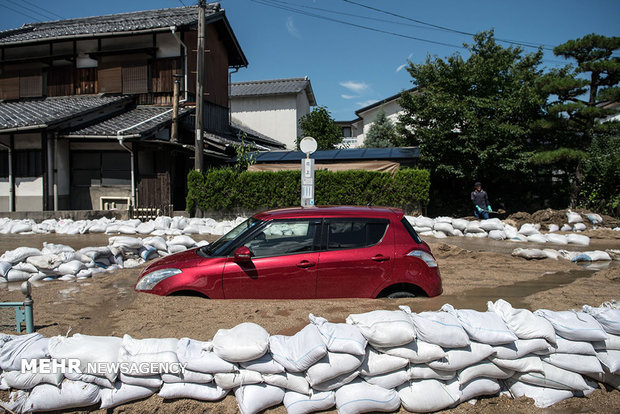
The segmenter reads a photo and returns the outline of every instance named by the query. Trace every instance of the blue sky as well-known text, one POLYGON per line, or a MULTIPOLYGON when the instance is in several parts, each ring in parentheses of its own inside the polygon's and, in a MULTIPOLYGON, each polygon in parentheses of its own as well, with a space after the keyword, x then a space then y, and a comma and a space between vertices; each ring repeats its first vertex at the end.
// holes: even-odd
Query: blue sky
MULTIPOLYGON (((413 86, 410 76, 404 67, 408 59, 419 64, 429 55, 445 57, 458 52, 466 56, 466 51, 460 47, 464 42, 471 43, 471 36, 453 32, 475 33, 493 28, 497 38, 552 48, 557 45, 593 32, 609 36, 620 36, 620 0, 523 0, 512 2, 497 0, 437 0, 433 1, 409 0, 221 0, 221 4, 248 59, 250 65, 233 75, 233 81, 309 76, 319 105, 326 105, 336 120, 353 120, 355 110, 413 86), (377 8, 384 12, 367 9, 358 4, 377 8), (318 15, 332 20, 321 19, 310 15, 318 15), (454 31, 444 30, 430 25, 440 26, 454 31), (400 36, 380 32, 394 32, 400 36)), ((60 18, 81 17, 196 4, 196 0, 108 0, 104 1, 82 0, 0 0, 0 30, 18 27, 27 22, 54 20, 60 18)), ((548 67, 564 65, 564 60, 546 50, 544 63, 548 67)))

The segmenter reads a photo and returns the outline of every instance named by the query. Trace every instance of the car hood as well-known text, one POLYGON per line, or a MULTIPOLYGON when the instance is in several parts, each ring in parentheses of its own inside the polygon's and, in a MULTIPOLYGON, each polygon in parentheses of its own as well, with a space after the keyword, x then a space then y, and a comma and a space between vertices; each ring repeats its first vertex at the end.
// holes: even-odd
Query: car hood
POLYGON ((182 269, 188 267, 194 267, 199 265, 205 259, 197 254, 197 248, 193 248, 177 253, 166 256, 155 261, 148 265, 143 271, 141 275, 152 272, 152 271, 165 268, 178 268, 182 269))

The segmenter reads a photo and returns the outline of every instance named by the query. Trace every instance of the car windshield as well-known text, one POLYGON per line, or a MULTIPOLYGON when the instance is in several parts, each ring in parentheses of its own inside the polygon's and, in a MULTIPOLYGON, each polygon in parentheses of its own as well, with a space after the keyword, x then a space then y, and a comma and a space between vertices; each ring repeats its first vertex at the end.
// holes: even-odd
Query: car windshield
POLYGON ((214 256, 222 255, 227 249, 238 237, 242 236, 261 221, 255 218, 251 217, 240 224, 214 242, 201 248, 200 252, 205 255, 214 256))

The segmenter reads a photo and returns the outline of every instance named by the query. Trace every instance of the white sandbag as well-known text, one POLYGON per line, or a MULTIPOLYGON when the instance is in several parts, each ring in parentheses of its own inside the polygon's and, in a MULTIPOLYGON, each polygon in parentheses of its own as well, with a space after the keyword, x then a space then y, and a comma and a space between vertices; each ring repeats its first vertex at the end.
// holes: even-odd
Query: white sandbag
POLYGON ((520 234, 516 234, 518 235, 509 236, 509 240, 513 242, 527 242, 527 237, 520 234))
POLYGON ((578 232, 585 231, 586 229, 586 225, 583 223, 576 223, 575 225, 574 223, 573 230, 574 232, 578 232))
POLYGON ((41 384, 33 388, 28 397, 24 405, 24 412, 67 410, 73 408, 81 408, 90 406, 96 404, 100 401, 100 389, 97 385, 65 379, 59 387, 49 384, 41 384))
POLYGON ((451 225, 452 223, 453 228, 462 232, 464 232, 466 229, 469 222, 468 220, 460 219, 453 219, 451 225))
POLYGON ((121 364, 121 370, 126 369, 125 373, 134 376, 147 377, 161 374, 165 372, 178 372, 179 368, 177 356, 175 352, 168 351, 153 353, 144 353, 130 354, 124 347, 120 347, 118 359, 121 364))
POLYGON ((437 223, 452 223, 453 219, 451 217, 445 216, 441 216, 434 218, 434 222, 437 223))
POLYGON ((16 269, 10 269, 7 274, 5 279, 9 282, 22 282, 30 279, 33 275, 33 273, 28 272, 16 269))
POLYGON ((276 374, 283 373, 285 370, 283 366, 274 360, 270 353, 267 353, 261 357, 252 361, 242 362, 239 364, 242 368, 257 371, 263 374, 276 374))
POLYGON ((460 385, 466 384, 475 379, 483 377, 487 378, 504 379, 509 378, 514 375, 515 371, 503 368, 502 368, 487 360, 485 360, 465 368, 459 371, 457 375, 460 385))
POLYGON ((512 251, 512 256, 521 257, 528 259, 528 260, 533 259, 545 259, 549 257, 543 250, 539 249, 529 249, 517 248, 512 251))
POLYGON ((281 388, 266 384, 253 384, 238 387, 235 391, 235 395, 238 406, 242 414, 256 414, 268 408, 282 403, 285 393, 283 389, 281 388))
POLYGON ((547 242, 547 238, 544 236, 546 235, 538 234, 527 235, 527 240, 528 242, 539 243, 545 243, 547 242))
POLYGON ((168 244, 168 253, 172 254, 177 253, 184 251, 188 249, 186 246, 182 245, 168 244))
POLYGON ((481 312, 467 309, 461 310, 457 310, 449 304, 442 306, 441 310, 452 314, 457 317, 459 321, 469 336, 471 340, 492 345, 498 345, 513 342, 518 338, 508 328, 504 323, 499 315, 493 312, 481 312))
POLYGON ((48 357, 48 346, 49 338, 44 338, 39 332, 23 335, 0 335, 0 369, 7 371, 17 371, 21 370, 22 360, 34 360, 43 359, 48 357))
POLYGON ((568 210, 566 214, 568 223, 570 224, 581 223, 583 222, 583 219, 579 213, 572 212, 571 210, 568 210))
POLYGON ((109 243, 111 246, 119 248, 122 247, 133 249, 138 249, 144 245, 142 239, 133 237, 125 236, 118 236, 109 238, 109 243))
POLYGON ((332 408, 335 404, 335 394, 333 391, 312 393, 312 395, 307 395, 290 391, 286 391, 283 399, 283 403, 288 414, 305 414, 328 410, 332 408))
POLYGON ((409 365, 409 360, 404 358, 394 356, 386 354, 380 353, 371 347, 368 346, 366 356, 360 368, 360 374, 367 376, 373 376, 380 375, 401 369, 409 365))
POLYGON ((129 335, 125 334, 122 339, 122 344, 123 348, 133 355, 142 354, 152 354, 164 352, 176 352, 179 341, 177 338, 157 338, 137 339, 133 338, 129 335))
POLYGON ((519 230, 518 233, 525 236, 531 236, 529 235, 539 234, 539 231, 534 224, 526 223, 524 223, 519 230))
POLYGON ((572 226, 571 226, 568 224, 564 224, 560 229, 560 231, 565 232, 573 231, 572 230, 572 226))
POLYGON ((126 234, 128 235, 137 233, 136 227, 135 227, 131 225, 120 225, 115 231, 121 234, 126 234))
POLYGON ((463 237, 464 235, 462 231, 457 229, 456 229, 452 232, 452 236, 459 237, 463 237))
POLYGON ((407 411, 417 413, 423 413, 437 411, 450 407, 459 402, 461 395, 458 380, 452 380, 446 383, 436 380, 431 379, 429 380, 415 380, 398 388, 398 392, 403 406, 407 411))
POLYGON ((446 355, 443 349, 438 345, 428 343, 420 340, 416 340, 402 346, 390 348, 376 348, 379 352, 409 360, 412 363, 420 364, 443 358, 446 355))
POLYGON ((456 316, 446 312, 423 312, 418 314, 412 313, 410 316, 415 327, 416 333, 420 340, 431 344, 435 344, 445 348, 454 348, 463 347, 469 345, 470 341, 469 337, 461 325, 456 316))
POLYGON ((88 383, 92 383, 102 388, 114 388, 114 383, 104 377, 101 377, 90 374, 82 373, 68 371, 63 374, 67 379, 75 381, 80 381, 88 383))
POLYGON ((149 234, 155 231, 155 223, 151 221, 148 222, 139 224, 135 229, 136 232, 140 234, 149 234))
POLYGON ((63 373, 60 370, 55 373, 39 373, 15 371, 7 371, 2 373, 0 377, 2 382, 5 383, 11 388, 18 389, 29 390, 42 383, 51 384, 57 386, 63 381, 64 377, 63 373))
POLYGON ((567 240, 569 244, 575 244, 584 246, 588 246, 590 243, 590 239, 588 236, 575 234, 570 234, 567 236, 567 240))
POLYGON ((448 381, 456 376, 456 371, 437 370, 430 367, 425 364, 419 364, 417 365, 413 365, 409 367, 408 372, 411 379, 435 379, 443 381, 448 381))
POLYGON ((598 214, 594 213, 590 213, 586 214, 587 219, 594 225, 597 225, 602 223, 603 222, 603 218, 598 214))
POLYGON ((560 229, 560 227, 558 225, 554 224, 550 224, 549 223, 548 228, 549 233, 553 233, 559 231, 560 229))
POLYGON ((447 237, 446 233, 439 231, 435 230, 431 233, 433 233, 433 237, 440 239, 447 238, 447 237))
POLYGON ((71 274, 67 274, 57 278, 57 280, 66 281, 72 281, 76 280, 76 276, 71 274))
POLYGON ((415 329, 408 313, 402 310, 393 311, 381 310, 377 310, 361 314, 352 314, 347 317, 346 322, 359 328, 362 334, 371 345, 379 347, 393 347, 407 344, 415 339, 415 329))
POLYGON ((611 261, 612 259, 610 255, 606 251, 597 250, 595 251, 591 251, 583 252, 579 253, 571 258, 571 262, 579 262, 586 261, 584 262, 606 261, 611 261))
POLYGON ((76 334, 71 337, 60 336, 56 336, 49 339, 48 349, 51 357, 57 360, 75 358, 80 360, 79 368, 81 372, 104 377, 113 382, 116 380, 117 372, 111 372, 107 370, 99 372, 97 365, 90 366, 95 370, 89 369, 89 364, 98 364, 113 363, 118 361, 118 357, 122 342, 121 338, 108 336, 95 336, 76 334))
POLYGON ((244 385, 262 383, 262 374, 256 371, 246 370, 240 370, 240 371, 229 373, 215 373, 214 378, 215 382, 220 388, 228 390, 244 385))
POLYGON ((542 361, 563 369, 581 374, 594 373, 603 373, 603 369, 597 357, 590 355, 566 354, 550 354, 545 356, 541 356, 542 361))
POLYGON ((199 341, 188 338, 181 338, 178 342, 176 352, 179 362, 185 365, 186 369, 205 373, 232 372, 237 370, 236 365, 224 360, 212 352, 212 343, 199 341))
POLYGON ((616 350, 607 350, 603 351, 597 351, 596 355, 599 360, 607 369, 610 373, 615 374, 620 374, 620 351, 616 350))
POLYGON ((269 333, 262 327, 254 323, 244 322, 230 329, 219 329, 216 333, 212 341, 213 347, 213 351, 221 358, 230 362, 244 362, 253 360, 262 357, 267 351, 269 343, 269 333))
POLYGON ((585 304, 582 309, 583 312, 593 316, 601 325, 606 332, 612 334, 616 335, 620 335, 620 309, 616 309, 605 307, 592 307, 585 304))
POLYGON ((426 233, 431 233, 433 232, 433 228, 431 227, 422 227, 414 226, 414 230, 419 234, 426 233))
POLYGON ((549 258, 554 260, 558 260, 558 259, 561 255, 562 254, 558 251, 553 249, 543 249, 543 251, 547 256, 549 258))
POLYGON ((0 261, 0 276, 5 277, 6 277, 9 271, 12 267, 12 265, 10 262, 4 261, 0 261))
POLYGON ((362 376, 363 380, 368 383, 374 385, 387 389, 395 388, 403 384, 411 379, 410 372, 406 369, 403 369, 395 371, 389 373, 375 376, 362 376))
POLYGON ((298 393, 309 395, 311 394, 310 386, 304 375, 289 372, 278 374, 264 374, 263 379, 264 383, 275 386, 298 393))
POLYGON ((476 378, 465 385, 461 387, 461 391, 460 402, 465 402, 477 397, 482 396, 488 396, 495 395, 499 393, 501 389, 499 382, 495 379, 487 378, 476 378))
POLYGON ((488 235, 489 238, 495 240, 505 240, 507 237, 506 233, 502 230, 491 230, 488 235))
POLYGON ((477 363, 485 359, 494 353, 493 347, 489 345, 472 341, 467 347, 451 349, 446 349, 446 357, 440 360, 429 362, 428 366, 434 369, 449 371, 457 371, 469 366, 477 363))
POLYGON ((400 406, 399 394, 393 389, 389 390, 358 380, 352 383, 347 384, 338 389, 335 394, 336 401, 336 405, 339 414, 354 414, 370 412, 391 412, 397 410, 400 406))
POLYGON ((580 374, 560 368, 545 362, 543 362, 543 373, 541 374, 532 372, 526 373, 521 373, 517 372, 513 377, 515 380, 542 387, 579 391, 587 390, 591 388, 580 374))
POLYGON ((152 236, 143 239, 143 242, 145 246, 150 246, 155 247, 158 251, 161 250, 166 250, 167 252, 167 244, 165 240, 161 237, 157 236, 152 236))
POLYGON ((180 235, 172 238, 168 243, 170 245, 182 245, 188 248, 192 247, 196 244, 195 240, 190 237, 186 235, 180 235))
POLYGON ((533 314, 546 318, 553 326, 557 334, 566 339, 581 341, 601 341, 607 339, 607 335, 601 325, 597 322, 595 318, 590 315, 583 312, 567 311, 560 311, 556 312, 542 309, 534 312, 533 314))
POLYGON ((161 378, 163 382, 172 383, 183 383, 181 382, 190 383, 211 383, 214 379, 214 375, 185 369, 181 372, 175 373, 165 373, 161 374, 161 378))
POLYGON ((415 219, 415 226, 420 227, 424 227, 431 228, 431 230, 434 226, 434 221, 432 218, 421 216, 420 216, 415 219))
POLYGON ((81 270, 86 268, 85 264, 78 260, 73 260, 69 262, 61 264, 57 269, 58 272, 62 274, 76 274, 81 270))
POLYGON ((165 399, 172 399, 187 398, 205 401, 217 401, 222 399, 228 394, 228 390, 223 389, 214 384, 177 383, 164 383, 158 393, 159 396, 165 399))
POLYGON ((12 266, 12 269, 30 273, 36 273, 38 272, 38 268, 31 264, 26 262, 21 262, 12 266))
POLYGON ((154 220, 155 228, 158 230, 166 230, 170 228, 173 219, 167 216, 159 216, 154 220))
POLYGON ((195 234, 200 234, 200 227, 198 226, 189 225, 183 229, 182 232, 184 235, 195 234))
POLYGON ((35 248, 27 247, 18 247, 17 249, 11 250, 6 251, 1 257, 0 255, 0 261, 5 261, 11 263, 13 265, 26 260, 29 256, 37 256, 42 254, 40 250, 35 248))
MULTIPOLYGON (((426 237, 428 236, 433 237, 435 236, 434 231, 431 230, 427 231, 421 231, 416 230, 419 236, 423 236, 426 237)), ((414 229, 415 231, 415 228, 414 229)))
POLYGON ((182 230, 188 225, 188 221, 187 218, 180 216, 176 216, 172 218, 172 221, 169 228, 182 230))
POLYGON ((309 324, 299 332, 292 336, 274 335, 269 338, 269 345, 270 351, 274 359, 289 371, 294 372, 300 372, 305 371, 312 365, 324 357, 327 353, 327 349, 316 325, 309 324))
POLYGON ((134 385, 151 388, 158 389, 160 388, 163 382, 162 378, 159 374, 144 376, 136 376, 125 373, 121 371, 119 375, 119 380, 124 383, 134 385))
POLYGON ((134 385, 123 383, 119 381, 115 383, 114 388, 108 389, 101 389, 100 394, 101 402, 100 409, 107 409, 111 408, 134 401, 146 398, 154 394, 156 389, 134 385))
POLYGON ((483 220, 480 222, 479 227, 484 230, 488 232, 495 230, 499 231, 503 231, 504 229, 504 224, 497 218, 490 218, 492 219, 483 220))
POLYGON ((18 233, 24 233, 31 232, 32 230, 32 224, 25 222, 14 222, 13 226, 11 228, 11 233, 15 234, 18 233))
POLYGON ((506 300, 499 299, 494 303, 490 301, 487 303, 488 311, 498 314, 502 319, 508 328, 520 339, 528 339, 543 338, 554 344, 556 340, 555 330, 550 322, 544 318, 536 315, 527 309, 514 309, 506 300))
POLYGON ((591 343, 595 350, 620 350, 620 336, 608 333, 608 339, 604 341, 599 341, 591 343))
POLYGON ((328 352, 326 356, 313 365, 308 368, 306 372, 306 378, 311 386, 316 385, 337 377, 351 372, 359 368, 363 361, 364 356, 341 353, 328 352))
POLYGON ((539 408, 545 408, 572 397, 574 396, 573 392, 569 390, 563 390, 545 387, 541 387, 529 384, 513 379, 507 379, 505 382, 511 394, 515 399, 523 396, 534 399, 534 405, 539 408))
POLYGON ((512 343, 502 345, 494 346, 495 354, 496 357, 502 359, 515 359, 523 357, 531 353, 548 350, 550 346, 546 340, 542 338, 535 338, 533 339, 520 339, 512 343))
POLYGON ((327 319, 310 314, 309 317, 310 322, 317 326, 320 333, 329 352, 338 352, 347 353, 355 355, 365 355, 365 350, 367 342, 358 327, 344 323, 332 323, 327 321, 327 319))
POLYGON ((474 234, 482 233, 486 233, 487 232, 480 227, 480 222, 476 221, 472 221, 467 224, 467 225, 465 229, 465 233, 474 234))
POLYGON ((543 373, 544 371, 542 361, 539 356, 535 355, 529 355, 516 359, 503 359, 497 358, 493 356, 489 357, 490 361, 499 367, 507 370, 511 370, 520 373, 527 373, 531 372, 538 373, 543 373))
POLYGON ((446 234, 451 234, 454 230, 453 226, 449 223, 443 222, 436 222, 433 229, 437 231, 440 231, 446 234))

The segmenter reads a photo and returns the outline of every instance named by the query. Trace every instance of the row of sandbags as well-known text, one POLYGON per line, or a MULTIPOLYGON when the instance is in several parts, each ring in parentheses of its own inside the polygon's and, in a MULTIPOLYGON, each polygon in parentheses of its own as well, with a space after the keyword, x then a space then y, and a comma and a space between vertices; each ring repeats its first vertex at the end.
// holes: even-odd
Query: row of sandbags
POLYGON ((128 235, 137 234, 158 236, 173 235, 210 234, 221 235, 225 234, 246 218, 240 217, 234 220, 217 221, 210 218, 188 218, 180 216, 171 217, 161 216, 143 223, 140 219, 122 220, 103 218, 93 220, 49 219, 38 223, 31 219, 17 220, 6 218, 0 218, 0 234, 45 234, 49 233, 68 234, 100 233, 111 234, 124 234, 128 235))
POLYGON ((564 245, 571 244, 587 246, 591 242, 588 236, 573 233, 566 235, 555 233, 559 231, 580 231, 585 230, 585 225, 579 222, 573 226, 559 228, 555 225, 550 225, 549 233, 542 234, 540 224, 525 223, 519 229, 496 218, 485 220, 476 220, 456 219, 448 217, 438 217, 434 219, 423 216, 406 216, 408 221, 421 236, 430 236, 438 238, 444 238, 451 236, 478 238, 488 238, 496 240, 507 240, 521 242, 550 243, 564 245), (583 228, 577 227, 580 224, 583 228))
POLYGON ((109 237, 109 246, 97 247, 86 247, 78 250, 66 245, 43 242, 43 249, 21 247, 7 251, 0 257, 0 282, 7 282, 65 280, 87 279, 98 273, 105 272, 111 272, 123 268, 132 268, 137 267, 149 260, 208 244, 206 241, 197 242, 189 236, 184 235, 168 236, 168 241, 160 236, 153 236, 142 238, 127 236, 121 236, 109 237))
POLYGON ((549 258, 557 260, 557 259, 562 258, 576 263, 583 262, 594 262, 603 261, 620 260, 620 250, 614 249, 587 251, 575 251, 548 249, 529 249, 517 248, 512 251, 512 256, 521 257, 528 259, 545 259, 549 258))
POLYGON ((243 414, 257 413, 283 403, 288 413, 303 414, 337 408, 340 413, 391 412, 402 407, 411 412, 429 412, 444 409, 483 396, 494 396, 504 392, 516 397, 524 395, 533 398, 537 406, 545 407, 570 397, 587 395, 604 382, 616 388, 620 387, 620 311, 615 302, 596 307, 584 306, 581 311, 561 311, 516 309, 502 299, 488 303, 488 311, 458 310, 446 304, 437 312, 414 313, 407 307, 349 315, 345 323, 334 323, 310 314, 310 323, 293 336, 272 335, 255 323, 243 323, 230 329, 220 329, 210 341, 169 338, 96 337, 79 334, 46 338, 38 334, 0 337, 0 388, 13 390, 4 406, 14 412, 63 410, 98 405, 102 408, 110 408, 157 394, 164 399, 188 398, 216 402, 232 391, 243 414), (50 373, 33 372, 35 367, 52 365, 51 361, 63 361, 63 367, 73 367, 50 373))

